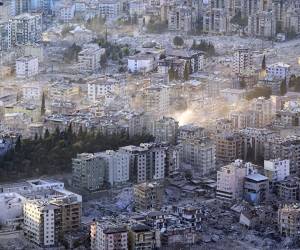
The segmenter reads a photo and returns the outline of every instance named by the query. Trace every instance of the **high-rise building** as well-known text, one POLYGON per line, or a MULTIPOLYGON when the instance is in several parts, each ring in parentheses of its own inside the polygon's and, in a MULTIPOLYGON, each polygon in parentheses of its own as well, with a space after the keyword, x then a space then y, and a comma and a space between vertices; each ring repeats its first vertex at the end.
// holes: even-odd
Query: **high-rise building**
POLYGON ((224 132, 215 135, 216 153, 216 160, 219 162, 225 163, 230 163, 234 161, 236 159, 241 159, 242 157, 242 138, 240 134, 236 132, 224 132))
POLYGON ((180 145, 181 149, 181 162, 191 167, 194 174, 200 176, 204 176, 211 173, 215 170, 215 164, 216 150, 215 145, 211 139, 207 138, 195 140, 187 140, 183 141, 180 145))
POLYGON ((6 51, 10 49, 11 49, 12 45, 11 34, 11 22, 0 22, 0 51, 6 51))
POLYGON ((105 182, 105 174, 107 167, 107 163, 104 159, 99 156, 95 154, 86 153, 82 153, 77 155, 77 157, 72 159, 72 184, 74 187, 82 190, 95 191, 99 190, 103 186, 105 182))
POLYGON ((12 44, 15 45, 23 45, 32 44, 40 41, 41 40, 42 32, 42 18, 41 14, 33 14, 23 13, 25 14, 18 15, 11 19, 11 34, 12 44))
POLYGON ((169 114, 170 104, 170 90, 168 86, 151 86, 147 88, 146 88, 143 93, 144 109, 146 113, 153 115, 155 117, 160 118, 169 114))
POLYGON ((123 151, 117 151, 107 150, 107 151, 99 153, 97 153, 97 157, 101 157, 103 159, 107 162, 106 177, 106 178, 108 182, 112 186, 120 184, 123 184, 129 181, 130 159, 130 155, 123 151))
POLYGON ((135 224, 129 227, 128 236, 129 249, 135 250, 142 249, 148 250, 156 248, 155 247, 155 234, 154 230, 150 227, 144 224, 135 224))
POLYGON ((173 9, 168 12, 168 29, 172 31, 180 31, 187 32, 191 31, 192 27, 192 13, 191 9, 186 6, 181 7, 177 6, 176 5, 173 9))
POLYGON ((247 165, 242 162, 244 161, 240 160, 236 160, 236 161, 228 165, 222 167, 217 173, 217 183, 216 198, 224 200, 233 200, 237 199, 242 198, 244 185, 244 179, 247 174, 247 165))
POLYGON ((81 223, 81 212, 82 198, 81 196, 64 189, 42 189, 35 191, 28 191, 22 194, 24 201, 23 209, 24 221, 24 235, 27 240, 43 248, 57 246, 61 242, 62 242, 66 233, 70 233, 80 229, 81 223))
POLYGON ((252 53, 249 49, 243 48, 245 49, 239 49, 235 51, 233 61, 233 72, 237 74, 241 74, 250 72, 253 68, 253 57, 252 53))
POLYGON ((25 202, 23 210, 24 216, 24 234, 27 240, 41 247, 53 247, 58 245, 59 239, 60 229, 62 225, 61 218, 61 211, 59 206, 53 205, 48 203, 48 201, 40 200, 30 200, 25 202))
POLYGON ((125 225, 109 221, 96 221, 98 222, 94 222, 91 226, 91 249, 94 250, 127 250, 128 248, 128 231, 125 225))
POLYGON ((300 223, 300 209, 299 204, 288 204, 290 205, 285 205, 278 209, 278 226, 280 234, 286 237, 299 237, 300 233, 299 231, 300 223))
POLYGON ((137 211, 154 210, 152 209, 158 210, 162 207, 164 192, 163 186, 159 183, 155 182, 143 182, 145 183, 138 184, 134 186, 134 207, 136 211, 137 211))
POLYGON ((271 159, 269 160, 265 160, 264 163, 264 172, 267 177, 268 177, 270 182, 275 182, 284 180, 284 179, 290 175, 290 163, 288 159, 281 160, 279 159, 271 159))
POLYGON ((80 67, 80 71, 83 72, 94 73, 99 70, 101 66, 100 62, 101 60, 101 56, 105 54, 105 49, 101 48, 100 48, 98 44, 86 44, 79 53, 78 56, 78 62, 80 67))
POLYGON ((300 174, 300 138, 296 136, 288 136, 290 137, 282 138, 278 137, 269 139, 270 140, 265 141, 264 146, 264 159, 266 160, 279 158, 282 159, 289 159, 290 163, 290 174, 300 174))
POLYGON ((29 78, 35 76, 39 73, 39 64, 38 59, 37 57, 27 56, 23 56, 25 57, 18 58, 16 61, 16 77, 19 78, 29 78))
POLYGON ((155 141, 157 141, 159 143, 165 142, 166 143, 175 144, 176 142, 178 130, 178 123, 174 118, 168 117, 164 117, 161 119, 157 120, 152 123, 152 130, 151 134, 155 137, 155 141))

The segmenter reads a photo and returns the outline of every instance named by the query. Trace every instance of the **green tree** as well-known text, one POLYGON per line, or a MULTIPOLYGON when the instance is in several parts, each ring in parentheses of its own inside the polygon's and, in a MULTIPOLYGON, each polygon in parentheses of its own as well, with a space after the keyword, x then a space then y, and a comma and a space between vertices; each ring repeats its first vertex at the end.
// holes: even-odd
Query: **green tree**
POLYGON ((44 116, 46 112, 45 103, 45 95, 44 91, 42 95, 41 108, 41 116, 44 116))
POLYGON ((244 78, 242 78, 241 80, 240 78, 239 84, 240 82, 240 87, 241 89, 245 89, 247 85, 246 86, 246 82, 244 78))
POLYGON ((261 65, 262 70, 266 70, 266 58, 264 54, 262 61, 262 67, 261 65))
POLYGON ((15 152, 20 152, 22 147, 21 141, 21 137, 19 135, 18 137, 15 144, 15 152))
POLYGON ((173 44, 177 47, 179 47, 183 46, 184 42, 183 38, 179 36, 175 36, 173 40, 173 44))
POLYGON ((46 139, 50 137, 50 134, 48 129, 46 129, 44 135, 44 139, 46 139))
POLYGON ((280 85, 280 95, 284 96, 287 92, 287 87, 286 80, 283 80, 280 85))
POLYGON ((190 68, 189 63, 187 62, 185 63, 184 76, 184 80, 187 81, 189 80, 190 68))
POLYGON ((105 52, 103 55, 102 53, 100 60, 100 64, 102 68, 105 68, 107 63, 107 57, 105 52))

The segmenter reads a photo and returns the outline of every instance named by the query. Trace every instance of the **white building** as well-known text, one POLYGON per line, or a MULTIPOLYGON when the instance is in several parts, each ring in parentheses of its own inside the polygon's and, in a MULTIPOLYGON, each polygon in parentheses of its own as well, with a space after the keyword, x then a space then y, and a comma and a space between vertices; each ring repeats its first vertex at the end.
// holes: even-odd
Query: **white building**
POLYGON ((58 16, 61 21, 65 23, 68 23, 74 18, 75 14, 75 5, 73 4, 67 4, 63 6, 59 9, 59 11, 58 16))
POLYGON ((15 45, 24 45, 36 43, 40 41, 42 36, 42 15, 40 14, 31 14, 25 13, 11 19, 10 21, 11 25, 11 34, 12 44, 15 45))
POLYGON ((40 100, 40 99, 42 95, 42 87, 37 84, 31 83, 30 83, 23 85, 22 88, 23 99, 27 101, 36 101, 40 100))
POLYGON ((16 61, 16 77, 19 78, 29 78, 34 76, 38 74, 39 70, 39 64, 38 59, 37 57, 27 56, 23 56, 25 57, 18 58, 16 61))
POLYGON ((97 153, 97 156, 102 158, 106 160, 107 164, 107 177, 106 177, 108 181, 111 185, 112 186, 120 184, 123 184, 129 181, 130 158, 130 155, 124 152, 120 151, 114 152, 116 151, 109 150, 101 153, 97 153))
POLYGON ((27 239, 36 244, 42 247, 52 247, 58 245, 58 231, 55 225, 56 221, 59 217, 59 208, 58 206, 47 204, 49 203, 42 200, 27 200, 24 205, 24 234, 27 239))
POLYGON ((0 211, 1 209, 0 218, 0 225, 8 225, 12 224, 17 221, 22 219, 23 215, 23 205, 25 198, 21 195, 17 193, 1 193, 0 196, 0 211))
POLYGON ((245 98, 246 94, 246 90, 242 89, 235 89, 225 88, 227 89, 220 90, 220 94, 226 101, 230 102, 230 103, 239 101, 245 98))
POLYGON ((104 159, 99 156, 95 154, 87 153, 77 154, 77 157, 72 159, 72 184, 74 187, 82 190, 95 191, 99 190, 104 184, 105 180, 105 172, 107 167, 107 163, 104 159))
POLYGON ((32 180, 21 182, 14 183, 10 184, 6 184, 0 185, 0 193, 14 193, 23 194, 24 192, 33 191, 31 192, 53 189, 64 189, 64 183, 59 181, 48 179, 35 179, 37 180, 32 180))
POLYGON ((191 139, 185 140, 179 144, 181 148, 181 162, 187 165, 188 168, 189 166, 196 176, 204 176, 209 174, 215 171, 216 149, 215 145, 214 145, 213 141, 208 138, 201 139, 191 139))
POLYGON ((144 111, 149 114, 154 116, 155 117, 161 118, 168 115, 170 110, 170 88, 167 86, 160 85, 156 85, 154 86, 150 86, 143 90, 143 95, 142 93, 144 107, 144 111))
POLYGON ((264 163, 264 170, 265 174, 269 179, 269 180, 273 182, 280 181, 284 180, 286 177, 290 175, 290 161, 287 159, 283 160, 277 159, 273 159, 269 160, 265 160, 264 163))
POLYGON ((216 196, 218 199, 229 200, 234 200, 240 198, 242 198, 243 192, 244 182, 244 178, 246 177, 248 170, 246 169, 250 166, 249 163, 244 164, 242 160, 236 160, 235 162, 225 166, 221 167, 221 168, 217 173, 217 185, 216 196))
POLYGON ((98 44, 86 44, 82 47, 84 48, 79 52, 78 56, 78 60, 80 68, 80 71, 83 72, 93 73, 98 70, 100 69, 101 65, 100 66, 101 56, 105 54, 105 50, 104 48, 100 48, 98 44))
POLYGON ((154 70, 157 66, 157 60, 156 55, 152 54, 138 54, 128 58, 128 71, 131 73, 147 73, 154 70))
POLYGON ((290 71, 290 65, 280 62, 279 63, 271 64, 273 65, 268 65, 266 70, 267 72, 267 77, 273 79, 271 78, 287 79, 287 80, 289 79, 290 71))
POLYGON ((118 18, 121 13, 122 9, 122 6, 121 1, 117 0, 101 0, 98 4, 98 11, 99 15, 106 19, 114 19, 118 18))
POLYGON ((109 221, 100 221, 93 223, 91 226, 91 249, 94 250, 111 250, 118 249, 127 250, 128 248, 128 232, 125 226, 120 224, 113 223, 109 221))
POLYGON ((233 61, 233 72, 236 74, 250 73, 253 69, 253 56, 251 50, 247 49, 239 49, 235 51, 233 61))
POLYGON ((91 81, 88 82, 88 100, 93 103, 103 100, 111 100, 113 97, 117 92, 120 86, 120 82, 117 80, 113 78, 109 78, 103 77, 105 78, 98 79, 91 81))

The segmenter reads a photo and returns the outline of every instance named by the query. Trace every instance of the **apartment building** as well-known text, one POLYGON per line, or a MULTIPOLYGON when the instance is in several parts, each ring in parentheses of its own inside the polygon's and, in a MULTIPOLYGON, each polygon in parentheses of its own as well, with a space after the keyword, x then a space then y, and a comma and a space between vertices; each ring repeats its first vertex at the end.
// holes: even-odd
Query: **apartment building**
POLYGON ((107 167, 107 162, 102 158, 96 154, 87 153, 77 154, 77 157, 72 159, 72 185, 76 188, 83 190, 86 190, 91 192, 99 190, 105 183, 105 175, 107 167))
POLYGON ((58 14, 59 21, 60 20, 65 23, 68 23, 74 18, 75 14, 75 5, 71 3, 69 4, 65 4, 61 6, 60 7, 57 14, 58 14))
POLYGON ((19 15, 25 13, 29 13, 31 12, 31 8, 32 2, 31 0, 11 0, 11 7, 13 15, 19 15))
POLYGON ((28 83, 23 85, 22 88, 23 99, 27 101, 39 101, 41 99, 42 95, 42 87, 37 84, 32 83, 28 83))
POLYGON ((221 162, 227 164, 232 162, 236 159, 241 159, 242 157, 242 138, 240 134, 236 132, 225 132, 217 134, 216 133, 214 140, 215 140, 216 150, 216 160, 217 162, 221 162))
POLYGON ((276 19, 275 14, 271 11, 259 11, 249 16, 248 21, 248 35, 251 36, 255 36, 267 38, 274 37, 276 33, 276 19))
POLYGON ((233 72, 236 74, 243 74, 251 72, 253 69, 253 57, 252 52, 250 49, 246 48, 241 48, 237 50, 236 50, 234 54, 233 61, 233 72))
POLYGON ((230 18, 227 14, 225 9, 223 8, 218 8, 214 7, 205 11, 203 18, 203 31, 210 33, 217 34, 224 34, 230 31, 231 29, 230 18))
POLYGON ((41 14, 31 14, 26 13, 16 16, 10 20, 11 24, 11 34, 12 44, 15 45, 24 45, 36 43, 40 41, 42 36, 42 18, 41 14))
POLYGON ((157 59, 156 55, 149 53, 140 53, 129 57, 128 59, 128 63, 127 65, 129 74, 130 73, 147 73, 153 71, 157 66, 157 59))
POLYGON ((99 70, 101 66, 100 62, 101 60, 101 55, 102 57, 105 53, 105 49, 104 48, 100 48, 98 44, 92 44, 94 43, 90 44, 85 44, 80 52, 79 51, 78 58, 79 68, 81 72, 94 73, 99 70))
POLYGON ((249 159, 253 159, 256 161, 260 160, 264 156, 265 148, 265 143, 266 141, 276 137, 277 136, 277 132, 264 128, 253 128, 249 127, 239 131, 243 140, 243 158, 244 160, 249 159))
POLYGON ((128 154, 130 158, 130 179, 132 182, 141 183, 148 181, 154 180, 158 180, 162 179, 166 176, 167 170, 167 162, 172 162, 169 157, 167 161, 167 156, 169 156, 167 152, 168 148, 162 145, 158 144, 141 144, 140 147, 134 146, 127 146, 119 148, 119 152, 128 154))
POLYGON ((118 0, 119 1, 105 0, 101 0, 98 4, 98 11, 99 15, 106 19, 114 19, 118 18, 122 11, 122 2, 118 0))
POLYGON ((246 176, 244 180, 244 195, 246 200, 252 204, 258 204, 264 202, 268 200, 269 192, 269 181, 267 177, 262 175, 258 173, 254 173, 246 176))
POLYGON ((272 121, 275 115, 274 111, 273 113, 273 108, 272 101, 263 97, 260 97, 253 100, 250 105, 250 110, 257 112, 258 116, 258 127, 264 127, 267 125, 271 124, 272 121))
POLYGON ((174 6, 168 13, 168 29, 171 31, 179 31, 188 32, 192 30, 192 11, 189 7, 185 6, 180 6, 182 7, 176 6, 174 6))
POLYGON ((136 211, 155 210, 159 210, 162 206, 163 198, 164 194, 164 190, 162 185, 156 182, 143 182, 145 183, 138 184, 134 186, 134 207, 136 211))
POLYGON ((298 204, 287 204, 278 209, 278 225, 279 231, 282 236, 289 237, 299 237, 300 231, 300 208, 298 204))
POLYGON ((299 137, 295 136, 288 136, 290 137, 282 138, 278 137, 269 139, 270 140, 265 141, 264 146, 265 150, 264 151, 264 159, 266 160, 279 158, 282 159, 289 159, 290 161, 290 174, 299 174, 300 172, 300 142, 299 137))
POLYGON ((264 175, 268 177, 270 182, 275 182, 284 180, 284 179, 290 175, 290 161, 287 159, 285 159, 281 160, 277 158, 277 159, 264 160, 264 175))
POLYGON ((58 241, 61 241, 64 235, 80 228, 81 222, 81 210, 82 198, 81 196, 64 189, 64 184, 54 180, 39 179, 10 184, 5 184, 0 187, 2 193, 0 195, 0 208, 4 210, 0 217, 0 224, 13 225, 17 225, 23 222, 26 239, 42 247, 57 245, 58 241), (48 218, 48 213, 54 214, 56 215, 48 218))
POLYGON ((244 179, 247 174, 247 165, 242 162, 244 161, 240 160, 236 160, 236 161, 228 165, 221 167, 221 168, 217 173, 217 183, 216 198, 223 200, 233 200, 242 198, 243 194, 244 183, 244 179))
POLYGON ((267 71, 267 77, 270 78, 276 78, 284 80, 285 78, 288 82, 290 75, 290 67, 292 67, 288 64, 282 63, 283 62, 279 62, 267 66, 266 73, 267 71))
POLYGON ((277 195, 280 199, 288 202, 292 202, 299 201, 300 197, 300 180, 298 177, 294 176, 289 176, 285 179, 276 183, 276 193, 277 195))
POLYGON ((128 248, 128 231, 126 227, 124 225, 110 221, 97 221, 91 225, 91 249, 94 250, 127 250, 128 248))
POLYGON ((163 142, 173 144, 175 144, 177 140, 178 126, 178 122, 174 119, 170 117, 163 117, 163 118, 152 122, 152 129, 151 134, 155 137, 155 141, 159 143, 163 142))
POLYGON ((158 86, 152 86, 145 88, 142 95, 143 99, 143 102, 144 110, 147 114, 152 115, 156 118, 161 118, 168 115, 170 110, 170 88, 167 86, 161 86, 156 85, 158 86))
POLYGON ((23 208, 24 218, 24 235, 27 240, 41 247, 53 247, 58 246, 59 239, 60 229, 62 225, 61 216, 61 211, 59 206, 53 205, 48 203, 50 202, 43 200, 38 199, 36 200, 30 200, 26 201, 23 208))
POLYGON ((113 186, 123 184, 129 181, 130 161, 130 155, 123 151, 117 151, 107 150, 107 151, 99 153, 97 153, 97 157, 101 157, 103 159, 107 162, 106 177, 105 177, 112 187, 113 186))
POLYGON ((0 22, 0 51, 5 51, 10 50, 12 46, 11 29, 11 22, 6 22, 4 21, 0 22))
POLYGON ((29 78, 35 76, 39 73, 39 64, 38 59, 37 57, 27 56, 23 56, 25 57, 18 58, 16 61, 16 77, 19 78, 29 78))
POLYGON ((150 227, 144 224, 134 224, 129 227, 128 234, 128 241, 129 249, 136 250, 142 249, 149 250, 154 249, 155 247, 155 234, 154 230, 150 227))
POLYGON ((102 78, 94 80, 88 81, 87 92, 87 97, 90 102, 95 103, 104 99, 105 100, 110 100, 115 96, 113 95, 117 94, 120 87, 120 83, 119 80, 112 78, 102 77, 102 78))
POLYGON ((188 140, 183 141, 180 145, 181 149, 181 162, 187 165, 187 167, 191 167, 191 168, 195 175, 204 176, 214 171, 215 171, 215 164, 216 150, 215 145, 211 139, 207 138, 202 138, 204 139, 188 140))
POLYGON ((199 139, 203 137, 205 137, 205 129, 194 124, 185 124, 187 125, 180 126, 178 130, 177 142, 179 142, 179 143, 187 139, 199 139))

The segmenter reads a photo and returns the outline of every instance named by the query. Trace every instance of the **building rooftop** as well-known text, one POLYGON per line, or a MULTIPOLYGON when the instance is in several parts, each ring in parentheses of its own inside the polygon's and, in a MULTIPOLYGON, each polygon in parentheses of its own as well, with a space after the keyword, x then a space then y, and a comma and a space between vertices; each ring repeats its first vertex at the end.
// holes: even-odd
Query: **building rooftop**
POLYGON ((254 182, 259 182, 268 180, 268 179, 267 177, 257 173, 253 174, 251 174, 246 176, 245 178, 251 180, 256 181, 254 182))

